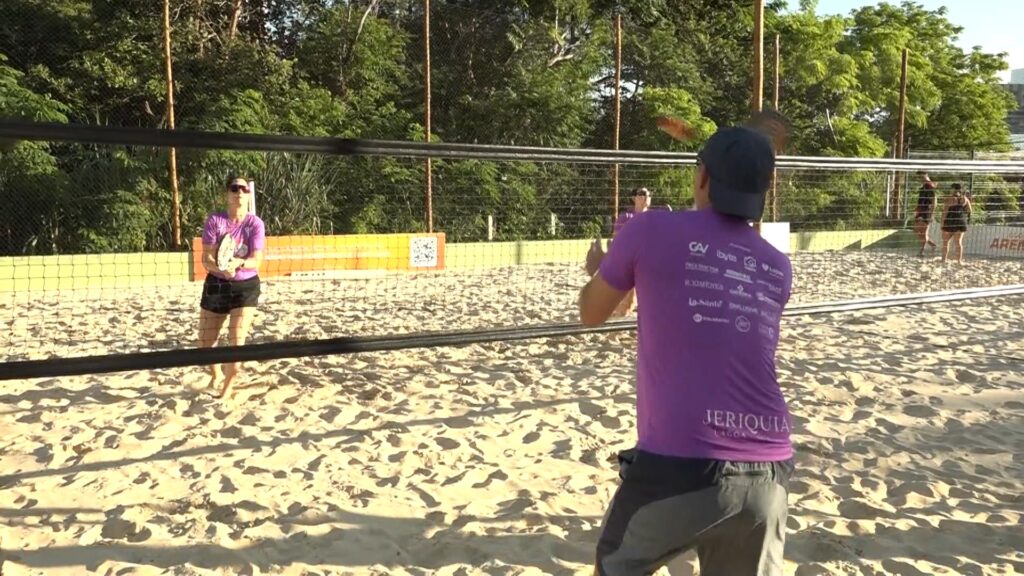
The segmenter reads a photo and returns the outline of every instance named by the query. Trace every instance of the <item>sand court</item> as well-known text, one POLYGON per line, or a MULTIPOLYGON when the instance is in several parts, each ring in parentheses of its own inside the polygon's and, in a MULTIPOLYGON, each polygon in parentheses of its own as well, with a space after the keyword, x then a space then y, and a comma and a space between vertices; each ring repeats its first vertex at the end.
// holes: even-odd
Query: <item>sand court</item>
MULTIPOLYGON (((602 335, 251 363, 231 402, 219 402, 200 390, 208 378, 196 368, 7 382, 0 394, 0 533, 4 574, 588 574, 602 514, 616 484, 614 455, 634 440, 632 332, 602 335)), ((795 575, 1024 574, 1024 383, 1020 296, 784 320, 777 371, 794 413, 797 470, 791 490, 786 572, 795 575)), ((584 281, 578 264, 430 274, 400 283, 391 280, 271 282, 254 330, 255 340, 532 324, 573 319, 575 291, 584 281)), ((40 314, 26 314, 27 297, 5 297, 0 319, 13 327, 0 347, 22 357, 191 346, 199 287, 189 284, 99 298, 95 295, 33 301, 40 314)), ((1015 262, 973 261, 963 268, 896 254, 795 254, 796 303, 1012 283, 1023 269, 1015 262)), ((692 573, 692 559, 676 564, 673 575, 692 573)))

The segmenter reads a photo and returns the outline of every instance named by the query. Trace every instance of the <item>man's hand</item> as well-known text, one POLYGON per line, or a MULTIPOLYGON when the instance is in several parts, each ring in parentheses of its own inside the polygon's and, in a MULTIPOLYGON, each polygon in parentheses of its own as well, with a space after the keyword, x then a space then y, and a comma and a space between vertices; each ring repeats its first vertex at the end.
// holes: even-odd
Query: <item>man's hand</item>
POLYGON ((585 269, 588 275, 593 277, 599 269, 605 255, 602 245, 602 241, 599 237, 591 245, 586 256, 585 269))

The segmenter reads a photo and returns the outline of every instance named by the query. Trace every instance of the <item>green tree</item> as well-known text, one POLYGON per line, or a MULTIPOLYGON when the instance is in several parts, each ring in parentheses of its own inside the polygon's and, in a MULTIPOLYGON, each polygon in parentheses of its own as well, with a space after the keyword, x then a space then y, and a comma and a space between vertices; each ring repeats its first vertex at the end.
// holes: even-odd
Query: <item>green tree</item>
POLYGON ((899 98, 901 61, 903 48, 909 48, 907 103, 907 134, 917 146, 943 150, 955 150, 981 146, 999 149, 1008 146, 1008 130, 1004 127, 1006 115, 1014 106, 1012 98, 999 87, 996 74, 1007 67, 1004 54, 988 55, 976 50, 967 55, 954 43, 963 29, 948 20, 946 8, 927 10, 917 2, 905 1, 898 6, 885 3, 854 10, 847 36, 841 44, 841 50, 857 59, 859 84, 871 103, 858 116, 870 123, 878 135, 890 142, 896 133, 899 98))

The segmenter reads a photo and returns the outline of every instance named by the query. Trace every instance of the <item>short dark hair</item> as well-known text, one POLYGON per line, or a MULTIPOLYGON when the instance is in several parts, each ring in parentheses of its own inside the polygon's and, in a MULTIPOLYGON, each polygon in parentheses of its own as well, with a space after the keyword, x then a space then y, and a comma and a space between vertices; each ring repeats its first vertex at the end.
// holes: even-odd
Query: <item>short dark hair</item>
POLYGON ((962 189, 961 184, 959 183, 955 183, 951 185, 951 188, 958 191, 962 189))
POLYGON ((635 197, 643 195, 645 196, 650 194, 649 190, 646 187, 641 186, 634 188, 631 194, 632 197, 635 197))

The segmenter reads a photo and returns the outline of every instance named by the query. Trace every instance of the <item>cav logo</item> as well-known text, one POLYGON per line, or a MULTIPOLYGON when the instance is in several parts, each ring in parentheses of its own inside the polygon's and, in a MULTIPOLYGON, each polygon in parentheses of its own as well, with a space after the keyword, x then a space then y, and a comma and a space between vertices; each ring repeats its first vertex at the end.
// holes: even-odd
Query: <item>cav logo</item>
POLYGON ((709 244, 694 241, 689 243, 689 249, 691 254, 705 255, 709 248, 709 244))

